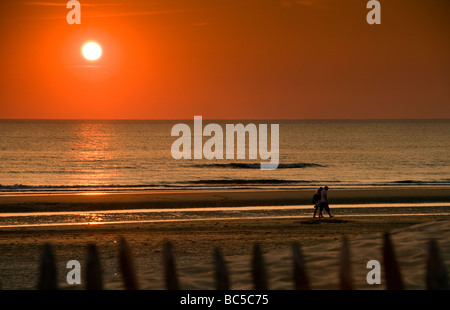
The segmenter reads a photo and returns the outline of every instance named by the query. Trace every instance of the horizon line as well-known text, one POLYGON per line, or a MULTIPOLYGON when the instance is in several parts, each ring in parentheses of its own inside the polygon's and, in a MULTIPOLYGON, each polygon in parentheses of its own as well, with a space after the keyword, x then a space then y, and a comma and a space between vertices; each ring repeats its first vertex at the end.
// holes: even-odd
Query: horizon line
MULTIPOLYGON (((450 118, 206 118, 200 115, 194 115, 199 116, 206 120, 272 120, 288 121, 305 120, 324 121, 328 120, 331 121, 344 120, 348 121, 353 120, 450 120, 450 118)), ((50 120, 61 121, 68 120, 66 121, 86 120, 95 121, 93 120, 104 121, 121 121, 119 120, 128 121, 168 121, 189 120, 193 120, 194 116, 191 118, 0 118, 0 121, 7 120, 50 120)))

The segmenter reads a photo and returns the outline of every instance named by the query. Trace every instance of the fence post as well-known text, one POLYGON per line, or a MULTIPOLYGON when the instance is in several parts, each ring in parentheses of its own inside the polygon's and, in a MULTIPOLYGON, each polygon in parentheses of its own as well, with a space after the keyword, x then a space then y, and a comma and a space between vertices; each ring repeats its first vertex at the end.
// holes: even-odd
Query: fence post
POLYGON ((296 243, 294 243, 292 247, 293 257, 293 270, 294 284, 294 288, 297 290, 310 290, 310 286, 309 281, 306 270, 305 262, 303 256, 300 245, 296 243))
POLYGON ((432 239, 429 242, 429 252, 426 267, 426 288, 429 290, 446 290, 450 289, 449 285, 447 272, 445 266, 442 261, 436 241, 432 239))
POLYGON ((339 275, 340 279, 340 289, 343 290, 353 290, 352 277, 351 263, 349 243, 347 238, 344 236, 342 243, 340 258, 340 271, 339 275))
POLYGON ((89 244, 87 249, 86 272, 86 290, 102 290, 103 288, 101 265, 99 258, 97 247, 95 244, 89 244))
POLYGON ((125 289, 128 290, 138 290, 138 283, 131 252, 127 243, 123 236, 120 240, 119 257, 119 267, 121 271, 124 283, 125 289))
POLYGON ((57 280, 57 270, 56 266, 55 259, 51 245, 48 243, 46 243, 43 248, 40 261, 40 269, 38 285, 38 290, 54 290, 58 289, 57 280))
POLYGON ((254 246, 253 253, 252 267, 254 287, 255 290, 266 290, 268 289, 266 273, 265 268, 264 260, 260 246, 257 242, 254 246))
POLYGON ((166 284, 166 288, 169 290, 178 290, 179 288, 178 278, 177 277, 174 257, 173 252, 173 244, 167 241, 165 244, 164 249, 163 257, 164 263, 165 276, 166 284))
POLYGON ((403 290, 404 288, 403 282, 401 276, 400 270, 396 259, 393 247, 389 233, 385 233, 384 236, 383 249, 382 251, 385 270, 384 275, 385 273, 386 285, 386 289, 391 290, 403 290))
POLYGON ((229 279, 227 266, 225 261, 219 248, 215 248, 214 255, 215 266, 215 270, 216 286, 217 290, 229 290, 230 286, 229 283, 229 279))

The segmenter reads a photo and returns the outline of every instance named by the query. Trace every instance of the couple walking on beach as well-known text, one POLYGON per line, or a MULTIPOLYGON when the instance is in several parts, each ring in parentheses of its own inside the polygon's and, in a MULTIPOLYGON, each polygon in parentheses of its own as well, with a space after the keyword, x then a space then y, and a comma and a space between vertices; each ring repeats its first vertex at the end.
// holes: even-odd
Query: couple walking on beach
POLYGON ((317 191, 317 192, 313 197, 313 203, 315 207, 313 218, 317 217, 316 216, 317 211, 319 210, 319 214, 318 216, 319 218, 323 217, 322 212, 324 208, 327 213, 328 213, 329 217, 333 217, 333 215, 331 215, 329 206, 328 201, 328 186, 323 187, 325 188, 320 187, 317 191))

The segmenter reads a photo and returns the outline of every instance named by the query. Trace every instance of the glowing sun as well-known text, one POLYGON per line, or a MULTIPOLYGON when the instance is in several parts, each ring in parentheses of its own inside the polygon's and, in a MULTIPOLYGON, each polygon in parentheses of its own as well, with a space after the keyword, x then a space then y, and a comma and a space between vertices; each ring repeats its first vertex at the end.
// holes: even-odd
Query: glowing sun
POLYGON ((85 58, 92 61, 95 60, 99 59, 102 53, 102 49, 101 49, 100 45, 94 42, 89 42, 84 45, 82 49, 82 53, 85 58))

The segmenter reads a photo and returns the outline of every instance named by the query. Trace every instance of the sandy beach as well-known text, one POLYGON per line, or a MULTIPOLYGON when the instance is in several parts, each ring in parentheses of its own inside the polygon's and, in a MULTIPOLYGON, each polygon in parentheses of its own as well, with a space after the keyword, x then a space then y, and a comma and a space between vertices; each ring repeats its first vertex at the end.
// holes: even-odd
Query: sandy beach
MULTIPOLYGON (((386 232, 403 232, 402 238, 397 238, 398 248, 418 253, 410 256, 399 254, 408 266, 418 266, 412 273, 418 275, 411 280, 407 288, 423 288, 423 283, 415 278, 423 276, 423 262, 425 255, 425 241, 431 237, 437 238, 448 267, 450 250, 448 243, 450 236, 448 231, 450 216, 446 213, 417 215, 406 215, 373 214, 369 216, 352 216, 341 214, 333 218, 318 219, 289 217, 281 218, 196 220, 117 224, 19 227, 0 228, 0 281, 2 289, 34 289, 37 283, 39 258, 44 244, 49 243, 53 245, 58 267, 58 279, 62 288, 83 289, 83 284, 69 287, 64 281, 67 273, 66 264, 69 260, 77 259, 83 267, 86 259, 86 247, 92 243, 97 244, 102 265, 105 289, 123 289, 118 263, 118 247, 121 236, 128 242, 134 259, 140 288, 145 289, 165 289, 162 277, 162 251, 164 242, 170 240, 173 244, 182 289, 215 289, 212 274, 212 253, 217 246, 221 249, 229 265, 232 289, 251 289, 249 265, 254 243, 260 243, 269 269, 269 288, 274 289, 292 289, 290 270, 291 245, 295 242, 300 244, 304 250, 307 264, 311 269, 311 278, 314 289, 337 289, 337 255, 340 242, 344 236, 351 239, 354 256, 356 286, 365 289, 379 289, 383 286, 371 287, 364 286, 366 269, 361 267, 367 258, 380 259, 381 235, 386 232)), ((248 192, 149 194, 71 195, 21 196, 0 197, 0 209, 4 212, 13 212, 63 210, 76 210, 116 208, 157 207, 220 206, 260 204, 264 202, 271 205, 306 202, 311 191, 300 192, 279 192, 248 192)), ((334 191, 331 200, 340 202, 357 201, 440 201, 448 201, 448 189, 430 189, 426 190, 388 191, 334 191)))

